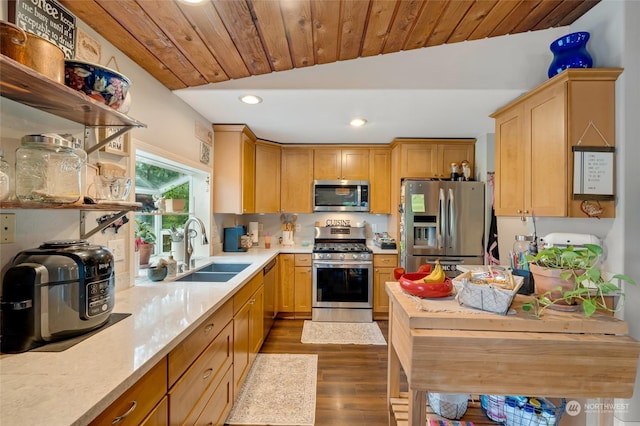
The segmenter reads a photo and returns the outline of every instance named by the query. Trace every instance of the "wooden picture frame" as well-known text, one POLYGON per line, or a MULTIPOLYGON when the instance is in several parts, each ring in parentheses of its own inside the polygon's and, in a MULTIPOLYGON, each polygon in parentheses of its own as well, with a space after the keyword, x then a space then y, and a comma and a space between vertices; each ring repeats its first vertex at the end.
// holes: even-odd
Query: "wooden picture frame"
MULTIPOLYGON (((129 156, 129 149, 131 137, 130 131, 113 140, 99 150, 108 153, 123 156, 129 156)), ((119 129, 116 128, 98 128, 98 137, 100 141, 113 134, 119 129)))
POLYGON ((573 146, 572 151, 574 156, 573 163, 574 168, 573 185, 573 200, 591 200, 604 201, 615 200, 615 147, 577 146, 573 146))

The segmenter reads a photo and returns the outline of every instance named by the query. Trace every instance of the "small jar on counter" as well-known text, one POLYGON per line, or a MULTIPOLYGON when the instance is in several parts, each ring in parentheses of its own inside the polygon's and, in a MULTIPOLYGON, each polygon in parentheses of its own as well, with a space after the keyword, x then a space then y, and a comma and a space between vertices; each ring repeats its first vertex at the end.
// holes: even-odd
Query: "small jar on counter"
POLYGON ((21 145, 16 151, 16 196, 21 201, 32 202, 65 203, 74 203, 80 198, 81 190, 82 170, 86 162, 86 154, 75 142, 54 134, 44 134, 42 135, 27 135, 22 138, 21 145))

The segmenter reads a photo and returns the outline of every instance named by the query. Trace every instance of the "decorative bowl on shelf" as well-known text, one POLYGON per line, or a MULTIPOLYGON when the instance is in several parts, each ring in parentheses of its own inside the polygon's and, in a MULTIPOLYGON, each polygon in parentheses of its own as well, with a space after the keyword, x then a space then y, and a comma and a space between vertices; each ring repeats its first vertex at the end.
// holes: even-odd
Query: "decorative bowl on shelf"
POLYGON ((402 275, 399 280, 401 288, 408 293, 423 298, 441 298, 450 296, 453 288, 453 285, 451 279, 447 277, 444 282, 438 283, 431 283, 417 282, 430 274, 425 272, 417 272, 402 275))
POLYGON ((82 92, 93 99, 103 103, 116 110, 126 107, 125 99, 127 96, 131 83, 129 79, 118 72, 97 64, 73 60, 65 60, 65 85, 74 89, 82 92))

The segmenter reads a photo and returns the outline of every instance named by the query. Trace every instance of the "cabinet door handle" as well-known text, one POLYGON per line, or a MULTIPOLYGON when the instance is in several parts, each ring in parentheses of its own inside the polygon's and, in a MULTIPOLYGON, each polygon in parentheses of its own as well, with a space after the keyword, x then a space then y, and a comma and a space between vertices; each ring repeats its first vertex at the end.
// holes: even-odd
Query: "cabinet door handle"
POLYGON ((254 305, 256 301, 255 299, 251 299, 249 302, 250 305, 254 305))
POLYGON ((206 379, 212 375, 213 370, 214 369, 210 368, 206 370, 205 371, 202 377, 204 379, 206 379))
POLYGON ((206 326, 204 330, 204 333, 207 334, 214 328, 215 324, 213 323, 211 323, 206 326))
POLYGON ((517 208, 516 213, 521 214, 522 212, 519 208, 518 210, 517 208))
POLYGON ((115 424, 120 423, 120 422, 125 420, 135 409, 137 405, 137 403, 135 400, 131 402, 131 406, 124 414, 113 419, 112 423, 110 424, 115 424))

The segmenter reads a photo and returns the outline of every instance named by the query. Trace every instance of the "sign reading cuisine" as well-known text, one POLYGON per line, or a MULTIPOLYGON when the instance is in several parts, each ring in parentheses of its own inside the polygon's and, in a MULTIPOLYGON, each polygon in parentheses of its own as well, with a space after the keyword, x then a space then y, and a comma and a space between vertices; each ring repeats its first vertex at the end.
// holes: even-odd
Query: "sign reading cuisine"
POLYGON ((76 19, 69 11, 53 0, 13 0, 9 2, 9 16, 13 17, 16 25, 24 30, 44 38, 48 40, 63 50, 66 59, 73 59, 75 55, 76 19))

